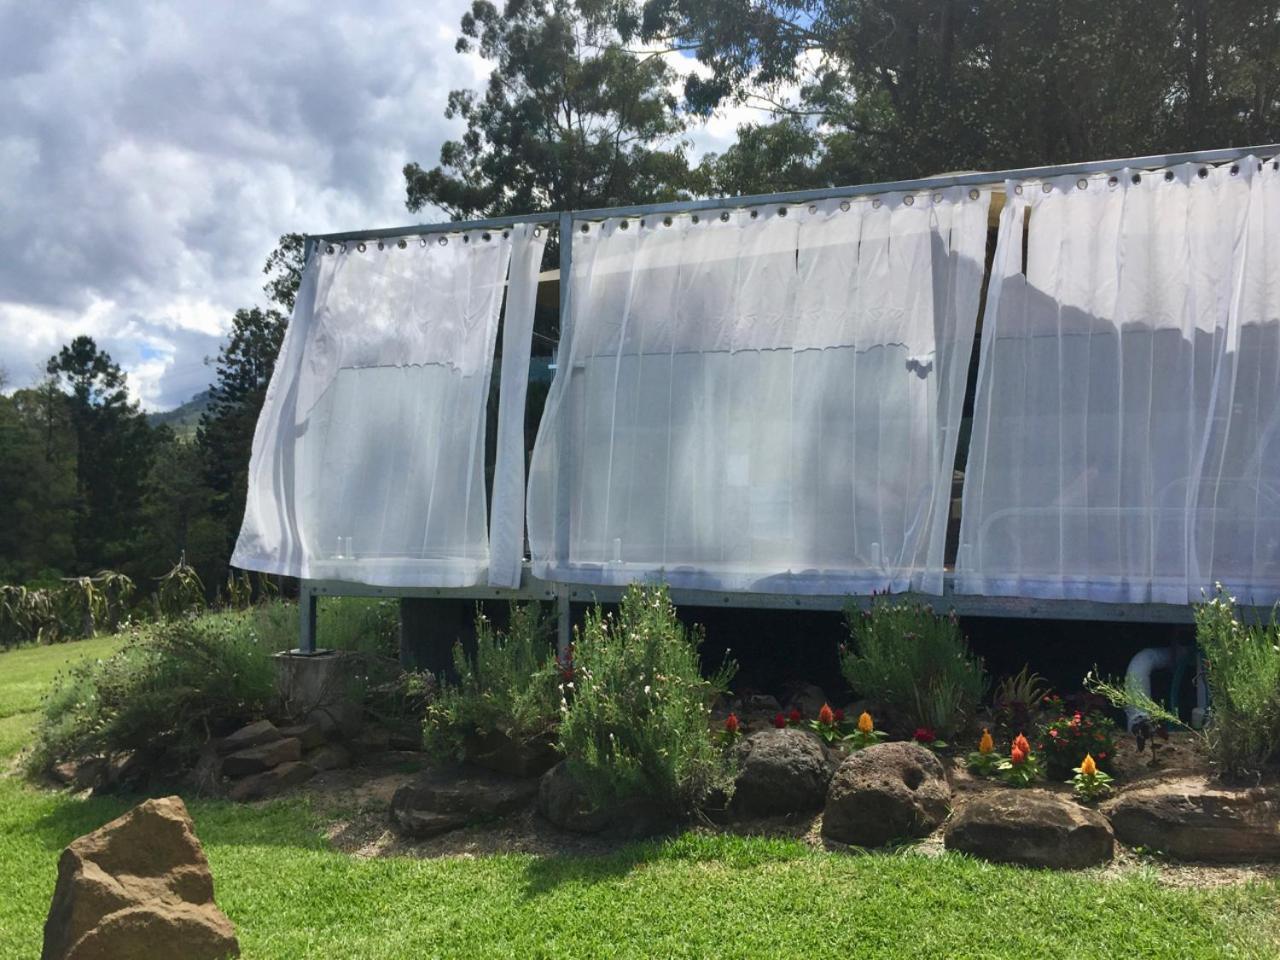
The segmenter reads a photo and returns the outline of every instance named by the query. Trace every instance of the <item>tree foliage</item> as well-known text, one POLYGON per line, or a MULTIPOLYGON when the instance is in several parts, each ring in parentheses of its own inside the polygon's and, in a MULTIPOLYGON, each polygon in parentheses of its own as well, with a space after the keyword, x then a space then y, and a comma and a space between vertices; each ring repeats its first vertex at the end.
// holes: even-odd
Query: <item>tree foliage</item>
POLYGON ((483 91, 453 90, 445 114, 466 121, 466 133, 442 146, 439 165, 427 170, 412 162, 405 167, 408 209, 415 212, 430 204, 442 207, 454 218, 502 215, 548 209, 577 209, 671 198, 684 194, 691 182, 681 134, 685 128, 671 89, 676 79, 663 58, 637 56, 625 49, 603 16, 587 16, 572 0, 509 0, 502 10, 487 0, 476 0, 462 19, 458 52, 476 52, 496 64, 483 91))

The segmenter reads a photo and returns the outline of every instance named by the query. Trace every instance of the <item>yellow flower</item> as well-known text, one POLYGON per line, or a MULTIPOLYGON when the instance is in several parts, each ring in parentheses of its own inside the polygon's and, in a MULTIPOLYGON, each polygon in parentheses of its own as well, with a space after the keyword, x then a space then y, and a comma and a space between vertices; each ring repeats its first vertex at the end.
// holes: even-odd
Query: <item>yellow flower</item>
POLYGON ((1086 756, 1082 762, 1080 769, 1081 776, 1094 776, 1097 772, 1097 768, 1096 763, 1090 754, 1086 754, 1086 756))
POLYGON ((857 723, 857 727, 860 732, 864 734, 869 734, 873 732, 874 726, 872 718, 868 711, 863 711, 860 716, 857 723))
POLYGON ((994 748, 994 742, 989 730, 985 728, 978 747, 980 753, 984 754, 988 754, 992 752, 994 748))

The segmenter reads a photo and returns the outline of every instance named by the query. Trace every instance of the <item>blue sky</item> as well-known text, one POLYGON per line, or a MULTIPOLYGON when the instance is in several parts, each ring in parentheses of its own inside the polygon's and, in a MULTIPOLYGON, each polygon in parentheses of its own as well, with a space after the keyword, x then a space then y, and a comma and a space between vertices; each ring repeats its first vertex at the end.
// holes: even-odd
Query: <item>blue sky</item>
MULTIPOLYGON (((212 373, 204 358, 214 355, 235 308, 261 302, 261 265, 280 234, 394 225, 420 219, 404 211, 401 167, 410 160, 433 165, 443 141, 461 130, 443 115, 449 89, 480 86, 490 67, 476 56, 456 54, 457 23, 467 3, 456 0, 392 0, 326 7, 295 1, 191 3, 0 0, 0 246, 0 364, 10 389, 34 382, 48 357, 75 334, 90 333, 126 368, 134 394, 151 410, 172 407, 206 386, 212 373)), ((739 110, 717 117, 691 134, 695 154, 730 143, 735 125, 757 113, 739 110)))

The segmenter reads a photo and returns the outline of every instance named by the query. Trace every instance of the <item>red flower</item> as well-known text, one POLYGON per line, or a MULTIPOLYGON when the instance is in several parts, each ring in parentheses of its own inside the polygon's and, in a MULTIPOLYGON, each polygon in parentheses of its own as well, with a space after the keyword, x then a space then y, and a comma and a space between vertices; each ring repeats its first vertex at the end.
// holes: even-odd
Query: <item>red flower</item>
POLYGON ((841 723, 845 720, 845 715, 844 710, 840 708, 836 708, 834 711, 834 719, 836 723, 841 723))
POLYGON ((1012 744, 1012 750, 1019 751, 1024 759, 1031 753, 1030 745, 1024 734, 1020 733, 1014 740, 1012 744))
POLYGON ((1055 728, 1053 728, 1048 731, 1051 738, 1057 739, 1059 736, 1059 731, 1055 728))
POLYGON ((802 719, 802 714, 799 707, 793 707, 788 718, 791 723, 799 723, 802 719))
POLYGON ((1107 757, 1107 753, 1104 751, 1100 751, 1098 754, 1098 759, 1102 760, 1107 757))
POLYGON ((740 723, 735 714, 731 712, 726 719, 724 724, 726 732, 731 735, 736 735, 740 729, 740 723))
POLYGON ((915 730, 913 734, 913 740, 923 744, 930 744, 937 740, 936 731, 930 728, 924 727, 920 727, 915 730))
POLYGON ((835 717, 833 712, 829 705, 824 703, 819 712, 818 717, 818 721, 821 725, 830 726, 835 723, 835 717))
POLYGON ((1027 756, 1027 752, 1014 745, 1011 751, 1011 762, 1013 766, 1021 766, 1025 761, 1027 756))
POLYGON ((775 727, 779 729, 784 729, 787 725, 787 718, 780 712, 776 714, 773 722, 775 727))

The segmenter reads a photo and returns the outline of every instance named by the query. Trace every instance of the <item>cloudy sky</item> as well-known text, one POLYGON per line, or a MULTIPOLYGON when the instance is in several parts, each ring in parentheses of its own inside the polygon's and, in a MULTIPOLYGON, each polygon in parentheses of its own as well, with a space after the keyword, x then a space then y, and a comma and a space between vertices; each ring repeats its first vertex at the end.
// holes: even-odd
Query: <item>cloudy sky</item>
MULTIPOLYGON (((196 2, 0 0, 0 363, 11 389, 37 380, 46 359, 74 335, 89 333, 126 369, 134 395, 150 410, 174 407, 207 385, 212 372, 203 359, 215 353, 235 308, 261 302, 262 264, 280 234, 398 225, 420 219, 404 210, 401 168, 409 160, 435 164, 441 143, 461 129, 442 115, 449 89, 480 86, 490 67, 477 57, 453 52, 464 0, 393 0, 322 7, 296 0, 196 2)), ((725 147, 743 113, 716 118, 692 134, 694 154, 725 147)))

